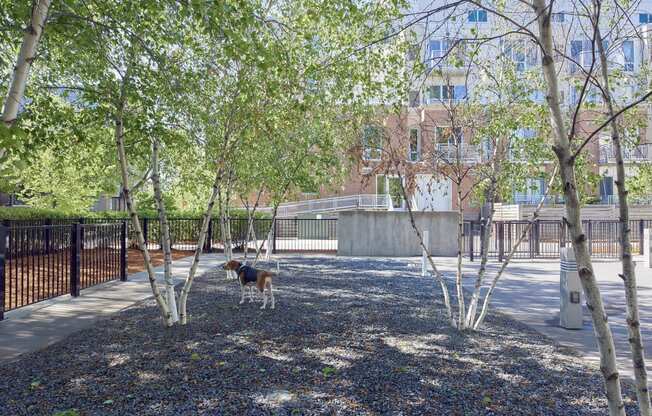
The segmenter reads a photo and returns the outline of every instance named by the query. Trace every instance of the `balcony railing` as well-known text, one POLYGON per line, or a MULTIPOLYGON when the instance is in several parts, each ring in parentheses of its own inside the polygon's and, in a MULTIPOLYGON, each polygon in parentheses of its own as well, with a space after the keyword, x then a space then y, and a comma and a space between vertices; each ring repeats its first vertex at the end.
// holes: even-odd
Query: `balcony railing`
POLYGON ((449 163, 457 161, 459 156, 460 161, 466 163, 476 163, 482 161, 482 153, 478 145, 462 144, 458 145, 454 144, 438 144, 435 151, 435 160, 443 160, 449 163))
MULTIPOLYGON (((637 162, 652 161, 652 154, 649 149, 652 144, 643 144, 631 147, 622 146, 623 160, 626 162, 637 162)), ((600 146, 599 151, 599 163, 615 163, 615 150, 612 144, 605 144, 600 146)))
MULTIPOLYGON (((514 194, 513 197, 513 203, 523 205, 538 205, 544 196, 543 194, 522 195, 514 194)), ((546 195, 544 201, 544 205, 548 205, 563 204, 564 202, 563 197, 555 195, 546 195)))

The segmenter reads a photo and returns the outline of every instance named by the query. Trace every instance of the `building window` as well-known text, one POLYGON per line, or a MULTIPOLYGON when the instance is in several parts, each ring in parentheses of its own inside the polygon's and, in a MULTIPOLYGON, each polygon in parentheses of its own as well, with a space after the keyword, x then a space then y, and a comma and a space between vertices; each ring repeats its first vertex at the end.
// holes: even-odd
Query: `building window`
POLYGON ((382 151, 382 133, 380 128, 376 126, 368 126, 364 128, 362 142, 363 140, 363 159, 368 160, 380 160, 382 151))
POLYGON ((639 23, 643 24, 652 23, 652 14, 648 13, 639 13, 639 23))
POLYGON ((551 21, 554 22, 559 23, 563 23, 565 20, 565 14, 562 12, 558 12, 560 13, 552 13, 551 16, 551 21))
POLYGON ((438 145, 454 145, 463 143, 463 135, 462 128, 458 127, 452 129, 449 125, 448 127, 436 127, 436 140, 438 145))
POLYGON ((420 153, 421 147, 419 130, 415 128, 411 128, 409 134, 409 143, 408 160, 412 162, 418 162, 420 159, 420 153))
POLYGON ((428 66, 432 67, 439 63, 448 53, 450 49, 451 45, 451 41, 444 39, 438 39, 436 40, 430 40, 429 45, 428 66))
POLYGON ((469 11, 467 15, 468 19, 468 22, 487 22, 487 11, 482 9, 476 9, 478 10, 473 10, 469 11))
POLYGON ((578 65, 584 68, 589 68, 593 61, 593 45, 591 40, 572 40, 571 43, 571 57, 574 62, 571 66, 571 72, 577 72, 579 69, 578 65))
POLYGON ((625 40, 622 44, 623 53, 624 59, 624 70, 628 72, 634 72, 634 44, 632 40, 625 40))
POLYGON ((430 104, 432 104, 446 100, 462 100, 466 98, 467 94, 466 87, 463 85, 435 85, 429 87, 428 102, 430 104))
POLYGON ((516 40, 506 40, 502 42, 502 46, 503 54, 515 64, 517 71, 524 71, 527 69, 531 69, 537 65, 537 48, 525 40, 521 39, 516 40))

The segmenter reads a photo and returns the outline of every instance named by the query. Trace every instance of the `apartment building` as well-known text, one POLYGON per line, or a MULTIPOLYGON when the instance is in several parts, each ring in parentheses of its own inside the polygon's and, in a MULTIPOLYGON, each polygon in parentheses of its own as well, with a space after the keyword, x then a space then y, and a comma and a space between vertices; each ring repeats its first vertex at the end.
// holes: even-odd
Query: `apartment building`
MULTIPOLYGON (((383 142, 377 126, 369 126, 362 133, 359 163, 345 183, 337 189, 325 189, 310 198, 330 196, 364 194, 391 195, 394 208, 401 209, 406 203, 396 196, 401 175, 388 169, 377 169, 383 162, 382 146, 401 147, 406 161, 404 169, 416 169, 417 187, 412 186, 411 202, 420 210, 448 210, 457 208, 457 186, 450 178, 433 176, 431 166, 418 166, 430 163, 433 154, 442 159, 459 155, 465 164, 479 163, 486 151, 481 144, 473 144, 464 127, 450 126, 450 107, 468 100, 473 94, 479 76, 464 63, 464 43, 483 41, 482 53, 489 62, 496 53, 511 60, 518 74, 540 73, 540 54, 537 46, 524 35, 499 36, 510 30, 503 18, 479 8, 466 5, 429 15, 411 27, 418 46, 406 58, 406 67, 410 72, 418 61, 424 64, 422 74, 415 71, 402 115, 383 120, 380 127, 387 136, 383 142)), ((602 30, 609 35, 604 42, 611 68, 617 80, 616 99, 623 105, 635 99, 637 92, 647 90, 646 74, 652 61, 652 0, 643 0, 629 10, 629 22, 616 31, 602 30)), ((566 110, 572 112, 578 101, 585 70, 591 67, 595 58, 586 20, 572 1, 559 1, 551 17, 553 22, 563 102, 566 110)), ((589 169, 600 176, 600 185, 593 190, 595 203, 615 203, 615 160, 608 129, 594 137, 586 148, 589 169)), ((645 105, 638 108, 626 133, 624 154, 627 173, 634 174, 636 165, 652 161, 652 136, 646 126, 650 120, 650 109, 645 105)), ((582 101, 586 104, 575 119, 578 136, 585 136, 604 120, 604 110, 599 90, 592 85, 582 101)), ((526 189, 515 189, 507 203, 530 204, 537 203, 545 192, 545 182, 541 177, 528 178, 526 189)), ((515 21, 535 31, 534 14, 516 1, 505 12, 515 21)), ((445 1, 414 1, 411 18, 427 16, 424 12, 445 5, 445 1)), ((544 92, 535 93, 534 99, 544 104, 544 92)), ((465 205, 471 214, 478 211, 468 200, 465 205)), ((472 184, 468 179, 461 185, 465 193, 472 184)), ((560 196, 550 195, 548 202, 561 202, 560 196)), ((532 133, 525 127, 521 133, 526 136, 532 133)))

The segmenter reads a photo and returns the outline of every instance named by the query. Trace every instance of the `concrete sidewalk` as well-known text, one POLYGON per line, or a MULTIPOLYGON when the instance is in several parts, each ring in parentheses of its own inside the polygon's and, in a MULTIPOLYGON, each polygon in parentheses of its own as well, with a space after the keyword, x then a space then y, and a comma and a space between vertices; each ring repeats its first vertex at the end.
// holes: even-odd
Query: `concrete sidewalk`
MULTIPOLYGON (((591 318, 588 309, 584 305, 583 328, 578 330, 567 330, 559 326, 560 293, 559 260, 514 260, 508 267, 505 274, 499 282, 493 297, 491 306, 532 327, 563 345, 577 349, 588 361, 599 366, 599 355, 594 335, 591 318)), ((621 271, 620 261, 606 261, 594 260, 594 269, 597 277, 616 346, 619 371, 621 375, 633 378, 633 370, 628 340, 626 320, 626 306, 623 283, 618 275, 621 271)), ((636 257, 636 264, 642 337, 646 355, 648 373, 652 374, 652 269, 647 268, 643 261, 643 257, 636 257)), ((466 260, 464 285, 467 289, 472 290, 479 262, 470 263, 466 260)), ((438 266, 449 278, 454 279, 456 259, 452 258, 437 259, 438 266)), ((490 261, 487 279, 492 279, 499 266, 496 262, 490 261)))
MULTIPOLYGON (((0 364, 15 360, 20 354, 36 351, 65 338, 72 333, 93 325, 97 320, 152 297, 152 293, 146 271, 128 275, 128 282, 113 281, 98 285, 81 291, 81 296, 74 298, 68 295, 55 298, 5 313, 5 320, 0 321, 0 364)), ((173 261, 172 272, 176 283, 181 283, 187 274, 192 260, 192 256, 173 261)), ((201 257, 197 270, 197 276, 216 266, 225 259, 222 254, 206 254, 201 257)), ((157 276, 162 285, 163 273, 163 266, 155 268, 157 276)))

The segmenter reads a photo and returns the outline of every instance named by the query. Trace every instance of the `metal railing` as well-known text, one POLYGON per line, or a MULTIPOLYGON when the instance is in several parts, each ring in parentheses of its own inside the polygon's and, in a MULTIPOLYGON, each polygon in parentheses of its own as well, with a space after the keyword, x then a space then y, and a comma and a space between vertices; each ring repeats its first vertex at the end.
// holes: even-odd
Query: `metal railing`
POLYGON ((539 194, 525 195, 513 194, 513 204, 532 205, 538 205, 543 197, 544 199, 544 205, 564 204, 564 200, 562 196, 554 195, 546 195, 546 196, 539 194))
MULTIPOLYGON (((514 258, 560 258, 560 247, 571 246, 571 241, 567 226, 563 221, 547 220, 537 220, 527 232, 523 240, 514 253, 514 258)), ((620 232, 620 223, 616 220, 584 220, 582 223, 591 256, 595 258, 604 258, 615 259, 619 258, 621 253, 620 232)), ((523 232, 528 227, 529 221, 497 221, 492 223, 491 234, 489 241, 488 255, 501 261, 508 255, 517 242, 523 232)), ((481 245, 486 231, 484 224, 479 221, 466 221, 464 229, 464 253, 472 260, 481 256, 481 245)), ((652 227, 652 220, 630 220, 632 252, 643 254, 644 229, 652 227)))
MULTIPOLYGON (((381 194, 361 194, 355 195, 317 199, 280 204, 277 213, 277 218, 284 218, 293 217, 299 214, 333 212, 351 209, 379 209, 386 210, 389 206, 389 200, 387 195, 381 194)), ((261 211, 271 212, 272 208, 262 208, 261 211)))
POLYGON ((469 163, 470 162, 478 162, 482 160, 482 153, 479 146, 468 144, 462 144, 458 145, 454 144, 447 144, 437 144, 435 152, 435 159, 445 160, 450 163, 455 162, 458 158, 463 162, 469 163))
MULTIPOLYGON (((3 221, 0 225, 0 321, 4 316, 4 312, 67 294, 79 296, 81 290, 101 283, 117 279, 126 280, 128 253, 138 254, 136 238, 131 222, 122 220, 106 220, 103 224, 91 219, 59 220, 3 221)), ((235 252, 254 251, 258 248, 275 252, 310 252, 333 253, 337 251, 337 219, 299 219, 295 218, 253 219, 251 223, 246 219, 233 218, 229 221, 231 250, 235 252)), ((194 218, 175 218, 169 220, 172 249, 176 251, 196 251, 202 220, 194 218)), ((203 252, 223 252, 229 243, 224 237, 219 219, 210 219, 207 237, 202 248, 203 252)), ((141 225, 147 248, 154 251, 161 249, 160 222, 156 219, 142 218, 141 225)))
POLYGON ((123 222, 104 224, 39 225, 9 227, 5 225, 0 225, 0 321, 3 317, 4 312, 66 294, 79 297, 80 290, 115 279, 126 279, 126 250, 127 224, 123 222))
MULTIPOLYGON (((627 162, 637 162, 652 161, 652 155, 649 150, 651 144, 642 144, 635 146, 622 146, 623 160, 627 162)), ((615 163, 615 150, 612 144, 604 144, 599 146, 599 163, 615 163)))

